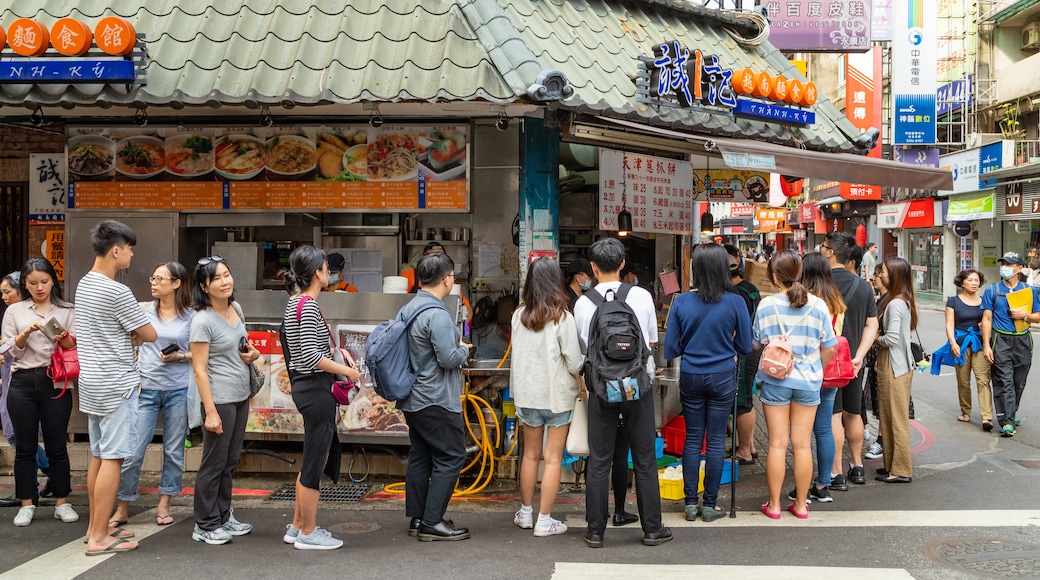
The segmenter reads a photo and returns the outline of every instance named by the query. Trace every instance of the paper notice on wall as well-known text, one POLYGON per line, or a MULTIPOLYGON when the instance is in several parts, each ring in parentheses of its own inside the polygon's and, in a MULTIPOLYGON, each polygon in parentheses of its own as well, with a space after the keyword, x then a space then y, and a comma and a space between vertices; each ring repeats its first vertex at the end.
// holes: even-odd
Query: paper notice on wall
POLYGON ((500 245, 494 244, 485 244, 478 247, 478 265, 477 276, 486 278, 501 277, 503 274, 501 256, 502 250, 500 245))

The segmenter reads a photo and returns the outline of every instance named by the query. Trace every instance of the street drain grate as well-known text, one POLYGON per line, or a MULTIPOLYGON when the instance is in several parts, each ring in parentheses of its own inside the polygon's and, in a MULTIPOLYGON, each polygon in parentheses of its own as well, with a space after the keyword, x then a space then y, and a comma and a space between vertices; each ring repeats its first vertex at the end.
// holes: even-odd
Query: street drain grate
POLYGON ((939 564, 955 569, 993 578, 1040 578, 1040 546, 1022 543, 978 538, 948 538, 928 543, 926 547, 926 554, 939 564))
MULTIPOLYGON (((320 490, 319 501, 345 503, 355 503, 360 501, 367 492, 370 486, 366 484, 352 484, 350 485, 337 485, 324 487, 320 490)), ((267 501, 295 501, 295 484, 286 484, 272 493, 267 499, 267 501)))
POLYGON ((1032 469, 1036 470, 1040 469, 1040 460, 1035 460, 1013 459, 1012 462, 1018 465, 1023 468, 1028 469, 1032 469))

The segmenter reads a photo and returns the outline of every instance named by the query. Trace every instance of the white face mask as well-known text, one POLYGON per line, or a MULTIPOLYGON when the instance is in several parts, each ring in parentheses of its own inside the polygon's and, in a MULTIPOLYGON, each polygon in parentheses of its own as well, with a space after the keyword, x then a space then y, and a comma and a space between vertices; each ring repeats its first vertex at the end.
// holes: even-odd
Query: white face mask
POLYGON ((340 282, 340 278, 339 274, 330 274, 329 279, 328 285, 330 286, 338 284, 340 282))
POLYGON ((1009 280, 1015 276, 1016 274, 1011 266, 1004 265, 999 268, 1000 275, 1002 279, 1009 280))
POLYGON ((592 283, 591 279, 586 279, 585 281, 579 284, 580 287, 583 292, 588 291, 591 287, 592 283))

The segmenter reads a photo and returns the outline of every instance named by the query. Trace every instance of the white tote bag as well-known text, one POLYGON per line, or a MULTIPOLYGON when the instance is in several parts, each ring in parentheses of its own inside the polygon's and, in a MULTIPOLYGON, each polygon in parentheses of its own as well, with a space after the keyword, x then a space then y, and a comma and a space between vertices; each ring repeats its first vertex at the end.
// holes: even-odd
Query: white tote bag
POLYGON ((584 385, 584 380, 579 376, 580 393, 573 412, 565 448, 570 455, 577 456, 589 456, 588 430, 588 407, 587 392, 584 385))

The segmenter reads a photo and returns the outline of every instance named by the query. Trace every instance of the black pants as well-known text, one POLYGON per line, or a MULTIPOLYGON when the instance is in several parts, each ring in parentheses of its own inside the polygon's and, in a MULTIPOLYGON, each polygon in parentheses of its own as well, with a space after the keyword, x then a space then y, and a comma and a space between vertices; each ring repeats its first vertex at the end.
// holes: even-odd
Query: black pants
POLYGON ((611 472, 611 480, 615 501, 615 513, 625 512, 624 508, 627 494, 629 477, 628 457, 630 449, 626 433, 623 428, 624 424, 624 419, 619 418, 614 448, 611 472))
POLYGON ((463 421, 460 413, 451 412, 439 406, 431 406, 418 411, 404 413, 409 429, 410 446, 406 476, 406 515, 410 518, 419 518, 431 525, 442 521, 466 457, 463 421))
POLYGON ((586 478, 586 517, 589 531, 602 534, 606 526, 609 499, 608 480, 618 432, 618 415, 623 416, 624 424, 622 428, 629 439, 634 469, 638 512, 644 533, 658 532, 662 527, 661 504, 655 453, 655 419, 652 395, 648 393, 639 400, 621 403, 608 403, 595 395, 590 396, 588 435, 590 452, 586 478))
POLYGON ((310 489, 319 490, 320 479, 323 472, 331 478, 334 484, 338 483, 341 457, 341 449, 336 428, 338 409, 336 402, 331 392, 331 386, 335 379, 328 373, 321 372, 310 375, 298 375, 292 382, 292 398, 304 421, 303 454, 300 471, 300 484, 310 489))
POLYGON ((1019 335, 1004 334, 993 331, 992 348, 994 352, 994 362, 991 368, 991 384, 994 401, 995 418, 1002 427, 1009 424, 1013 426, 1031 365, 1032 355, 1032 341, 1030 333, 1019 335))
POLYGON ((249 399, 240 402, 214 405, 221 420, 223 432, 219 435, 203 427, 203 450, 200 466, 196 477, 194 501, 194 515, 196 524, 204 531, 214 531, 229 520, 232 497, 232 474, 239 462, 249 410, 249 399))
POLYGON ((70 391, 58 399, 53 399, 60 391, 46 374, 46 368, 14 370, 10 376, 10 392, 7 400, 8 410, 14 431, 16 454, 14 465, 15 479, 15 496, 19 499, 32 499, 37 493, 36 460, 38 433, 42 430, 45 450, 50 464, 48 480, 56 498, 65 498, 71 493, 70 462, 67 450, 66 436, 73 404, 70 391))

